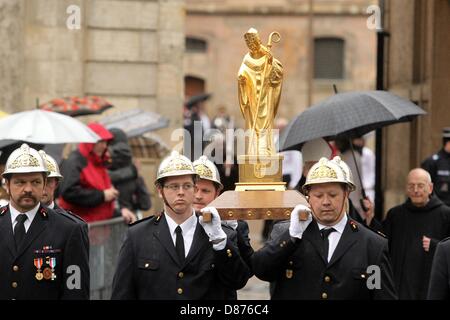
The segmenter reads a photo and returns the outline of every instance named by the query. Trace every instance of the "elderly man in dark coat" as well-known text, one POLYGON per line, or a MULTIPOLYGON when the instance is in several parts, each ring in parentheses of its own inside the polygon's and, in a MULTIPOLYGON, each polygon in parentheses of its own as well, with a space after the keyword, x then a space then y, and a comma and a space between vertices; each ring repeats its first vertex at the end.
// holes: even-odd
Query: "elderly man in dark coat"
POLYGON ((437 242, 450 235, 450 208, 432 194, 433 186, 429 173, 421 168, 417 168, 410 171, 408 175, 406 190, 408 197, 405 203, 390 209, 384 222, 384 230, 389 239, 389 245, 393 266, 394 276, 400 299, 426 299, 432 262, 437 242))

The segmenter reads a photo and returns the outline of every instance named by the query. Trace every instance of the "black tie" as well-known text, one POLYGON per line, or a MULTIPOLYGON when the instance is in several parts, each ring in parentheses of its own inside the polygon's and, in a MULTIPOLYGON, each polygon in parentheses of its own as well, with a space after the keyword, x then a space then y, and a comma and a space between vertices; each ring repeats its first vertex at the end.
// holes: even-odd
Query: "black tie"
POLYGON ((16 222, 17 222, 14 228, 14 235, 16 247, 16 251, 20 246, 25 236, 25 232, 26 234, 24 223, 27 219, 27 215, 25 214, 19 214, 16 218, 16 222))
POLYGON ((329 239, 328 238, 331 233, 335 231, 337 231, 333 228, 324 228, 320 231, 324 244, 324 250, 325 256, 328 260, 329 243, 329 239))
POLYGON ((180 263, 183 264, 185 259, 185 254, 184 241, 182 233, 182 230, 180 226, 177 226, 175 230, 176 234, 176 251, 179 258, 180 263))

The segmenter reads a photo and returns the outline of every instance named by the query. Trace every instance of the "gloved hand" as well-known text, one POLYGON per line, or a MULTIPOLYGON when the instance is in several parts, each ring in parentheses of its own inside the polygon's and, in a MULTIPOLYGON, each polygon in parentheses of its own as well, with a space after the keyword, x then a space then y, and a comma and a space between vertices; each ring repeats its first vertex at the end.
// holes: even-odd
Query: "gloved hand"
POLYGON ((223 220, 222 223, 222 225, 227 226, 233 229, 234 230, 236 230, 238 226, 238 224, 237 220, 223 220))
POLYGON ((312 213, 311 209, 306 206, 302 205, 297 205, 292 212, 290 218, 290 222, 289 233, 291 237, 301 239, 303 234, 303 233, 311 222, 312 220, 312 213), (308 217, 306 221, 300 221, 299 218, 299 213, 301 212, 305 212, 305 210, 308 214, 308 217))
POLYGON ((213 249, 219 251, 217 250, 221 250, 225 249, 227 236, 223 230, 221 226, 221 219, 219 214, 215 207, 206 207, 201 210, 202 213, 210 212, 212 216, 211 222, 207 223, 203 221, 203 216, 199 216, 199 222, 205 231, 208 236, 210 241, 213 245, 213 249))

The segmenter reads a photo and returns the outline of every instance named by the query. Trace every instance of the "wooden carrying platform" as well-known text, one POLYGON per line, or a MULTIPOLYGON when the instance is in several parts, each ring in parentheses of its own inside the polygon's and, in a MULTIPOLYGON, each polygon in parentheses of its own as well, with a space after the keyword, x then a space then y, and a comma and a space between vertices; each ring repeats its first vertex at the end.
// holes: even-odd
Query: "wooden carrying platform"
POLYGON ((297 204, 309 205, 303 195, 297 191, 293 190, 281 191, 271 191, 259 190, 257 191, 227 191, 208 205, 208 206, 217 208, 222 220, 274 220, 289 219, 291 212, 297 204))

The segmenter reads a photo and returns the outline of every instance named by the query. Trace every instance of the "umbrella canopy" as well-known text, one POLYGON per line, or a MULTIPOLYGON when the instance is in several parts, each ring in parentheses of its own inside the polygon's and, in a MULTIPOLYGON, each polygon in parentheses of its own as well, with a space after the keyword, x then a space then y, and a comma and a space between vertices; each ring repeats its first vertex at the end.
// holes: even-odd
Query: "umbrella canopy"
POLYGON ((54 99, 46 103, 39 106, 39 108, 43 110, 52 111, 60 113, 74 117, 78 116, 100 114, 104 111, 114 106, 103 98, 96 96, 88 96, 86 97, 67 97, 54 99))
POLYGON ((19 140, 33 143, 44 144, 73 143, 85 142, 88 143, 94 143, 100 139, 94 132, 81 122, 71 117, 57 113, 39 110, 34 110, 16 113, 0 119, 0 140, 19 140))
POLYGON ((153 131, 158 129, 167 127, 169 124, 169 119, 159 114, 154 112, 146 111, 139 109, 132 109, 119 113, 115 114, 102 118, 99 122, 104 125, 108 129, 117 128, 122 130, 126 133, 128 138, 139 136, 147 132, 153 131))
POLYGON ((188 109, 190 109, 195 105, 201 102, 203 102, 207 100, 211 97, 211 94, 203 93, 205 94, 201 94, 190 97, 186 102, 186 104, 185 104, 188 109))
POLYGON ((415 116, 426 114, 426 112, 413 103, 389 92, 385 91, 357 91, 337 94, 309 108, 293 119, 283 132, 280 145, 282 150, 299 150, 302 144, 307 141, 322 137, 326 139, 333 139, 339 137, 355 137, 360 136, 371 131, 388 125, 412 120, 415 116))
POLYGON ((160 159, 163 158, 169 154, 170 150, 169 146, 157 135, 149 132, 139 136, 128 139, 131 148, 133 156, 139 158, 156 158, 160 159))

